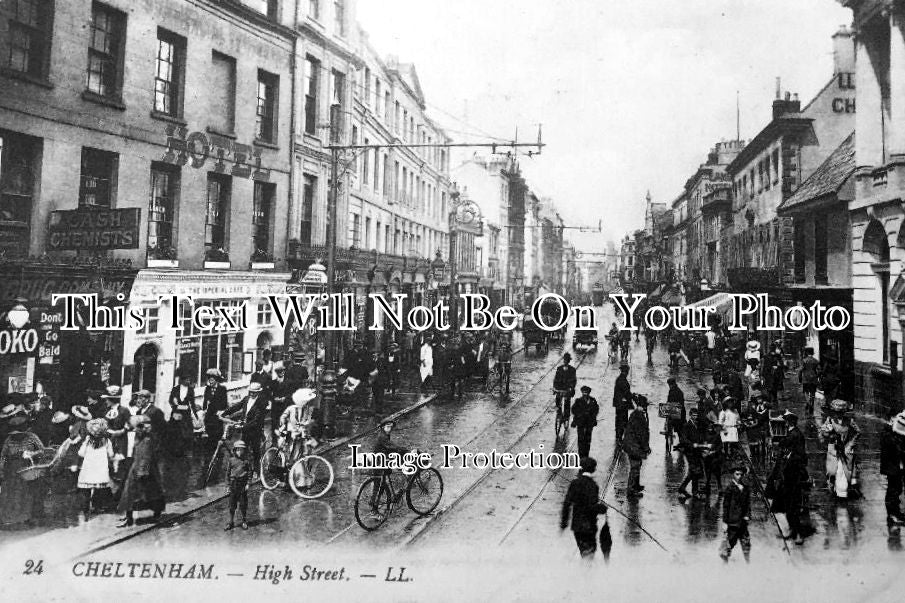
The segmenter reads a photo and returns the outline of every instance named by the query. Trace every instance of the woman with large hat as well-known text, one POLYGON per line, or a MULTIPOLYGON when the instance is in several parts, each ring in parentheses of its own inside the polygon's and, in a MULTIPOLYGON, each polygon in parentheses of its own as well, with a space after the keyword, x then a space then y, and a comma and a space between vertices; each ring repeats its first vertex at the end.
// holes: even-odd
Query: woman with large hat
POLYGON ((837 498, 844 499, 850 498, 857 484, 856 447, 861 431, 853 420, 853 415, 849 410, 849 405, 847 401, 835 399, 826 408, 827 416, 818 434, 821 444, 826 446, 827 454, 825 467, 828 488, 837 498))
POLYGON ((2 484, 0 491, 0 525, 15 525, 29 523, 33 519, 43 515, 43 500, 44 484, 42 479, 27 482, 19 472, 32 466, 32 458, 43 452, 44 447, 38 436, 28 431, 29 420, 24 406, 19 405, 9 409, 5 407, 2 413, 7 420, 10 431, 0 451, 0 480, 2 484))
POLYGON ((134 524, 133 513, 138 510, 148 509, 152 511, 154 520, 159 519, 165 507, 165 500, 157 455, 157 447, 151 433, 153 428, 149 417, 139 414, 130 418, 129 422, 136 435, 136 439, 133 455, 133 460, 126 478, 119 506, 120 511, 124 513, 124 517, 117 527, 128 527, 134 524))
POLYGON ((194 400, 195 396, 194 389, 195 378, 192 370, 184 366, 177 370, 178 383, 172 388, 169 398, 171 412, 169 420, 167 437, 168 443, 168 452, 181 456, 188 444, 192 441, 194 432, 193 416, 197 411, 194 400))

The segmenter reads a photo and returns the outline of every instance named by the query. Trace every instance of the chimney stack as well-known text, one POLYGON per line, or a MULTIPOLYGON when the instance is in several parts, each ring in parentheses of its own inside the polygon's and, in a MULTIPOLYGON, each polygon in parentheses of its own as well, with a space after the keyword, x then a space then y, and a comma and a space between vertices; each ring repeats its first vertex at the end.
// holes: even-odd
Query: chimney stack
POLYGON ((776 90, 775 99, 778 100, 781 98, 781 79, 780 77, 776 77, 776 90))
POLYGON ((832 36, 834 53, 834 75, 841 73, 855 73, 855 42, 852 30, 845 25, 841 25, 838 31, 832 36))

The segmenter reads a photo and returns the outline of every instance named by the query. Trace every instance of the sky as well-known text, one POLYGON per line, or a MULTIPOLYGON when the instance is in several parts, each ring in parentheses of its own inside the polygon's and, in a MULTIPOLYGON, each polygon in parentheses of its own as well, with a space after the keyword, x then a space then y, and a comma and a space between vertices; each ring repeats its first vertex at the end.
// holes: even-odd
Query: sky
POLYGON ((715 142, 736 137, 736 97, 738 93, 741 139, 752 139, 769 121, 778 76, 784 90, 799 94, 803 106, 832 78, 832 34, 851 21, 851 11, 831 0, 358 0, 358 18, 378 52, 414 63, 426 98, 428 114, 458 142, 505 140, 536 141, 537 124, 542 124, 544 147, 541 155, 519 161, 531 190, 553 199, 568 226, 603 223, 603 234, 568 231, 566 236, 584 251, 601 251, 606 243, 643 226, 646 191, 657 202, 672 203, 715 142))

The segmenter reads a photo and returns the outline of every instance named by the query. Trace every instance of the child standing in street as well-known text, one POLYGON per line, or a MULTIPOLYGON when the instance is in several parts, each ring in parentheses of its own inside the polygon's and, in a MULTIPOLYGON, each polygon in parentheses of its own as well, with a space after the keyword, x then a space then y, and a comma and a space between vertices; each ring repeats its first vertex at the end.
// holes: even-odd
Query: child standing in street
POLYGON ((251 462, 247 456, 247 448, 246 443, 240 440, 234 443, 232 452, 229 459, 227 477, 229 499, 230 519, 224 531, 228 531, 234 529, 234 520, 237 506, 241 514, 241 527, 244 531, 248 529, 246 518, 248 499, 247 491, 253 470, 251 462))
POLYGON ((723 522, 726 526, 726 535, 720 551, 720 556, 724 562, 728 562, 732 550, 737 542, 741 542, 741 548, 746 562, 750 562, 750 538, 748 530, 748 523, 750 519, 750 489, 742 481, 746 468, 740 464, 733 467, 731 481, 723 493, 723 522))

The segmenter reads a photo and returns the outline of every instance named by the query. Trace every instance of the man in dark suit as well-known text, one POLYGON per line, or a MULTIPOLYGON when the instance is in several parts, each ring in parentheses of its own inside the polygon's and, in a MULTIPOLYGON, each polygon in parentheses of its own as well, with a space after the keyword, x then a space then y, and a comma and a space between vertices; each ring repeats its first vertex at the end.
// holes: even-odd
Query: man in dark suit
POLYGON ((622 447, 629 459, 630 466, 627 490, 628 496, 640 497, 644 488, 640 483, 640 473, 642 464, 651 451, 649 445, 649 422, 647 414, 647 399, 642 396, 635 396, 634 401, 634 409, 627 422, 622 443, 622 447))
POLYGON ((628 415, 629 411, 632 407, 632 394, 630 385, 627 378, 629 371, 629 366, 623 363, 620 367, 620 375, 616 380, 614 385, 613 400, 613 406, 615 409, 615 422, 616 440, 622 439, 628 419, 628 415))
POLYGON ((227 410, 228 406, 227 391, 222 384, 223 378, 219 369, 211 368, 206 371, 207 382, 203 397, 203 408, 205 409, 204 424, 209 446, 215 446, 223 434, 224 426, 218 416, 219 412, 227 410))
POLYGON ((263 389, 263 393, 269 395, 272 379, 272 372, 269 370, 265 370, 265 364, 263 359, 259 358, 255 363, 255 371, 250 376, 250 382, 257 382, 261 384, 263 389))
POLYGON ((578 548, 582 558, 589 560, 593 558, 597 547, 597 515, 606 514, 607 506, 599 500, 599 487, 590 475, 595 472, 597 464, 595 459, 587 457, 581 459, 579 475, 569 486, 562 508, 560 525, 561 531, 566 528, 569 522, 570 510, 572 518, 571 525, 578 548))
POLYGON ((267 412, 267 401, 261 396, 262 388, 259 383, 249 383, 248 393, 240 402, 221 414, 226 418, 242 423, 242 439, 248 447, 251 454, 255 471, 259 467, 260 453, 260 447, 263 437, 263 427, 267 412))
POLYGON ((151 403, 152 393, 146 389, 142 389, 135 393, 137 413, 147 416, 151 422, 151 433, 154 438, 159 441, 166 425, 166 420, 163 411, 151 403))
POLYGON ((577 445, 579 457, 584 458, 589 456, 590 452, 593 428, 597 425, 597 418, 599 411, 599 406, 595 398, 590 396, 591 388, 586 385, 581 387, 581 396, 572 404, 572 425, 576 428, 578 441, 577 445))

